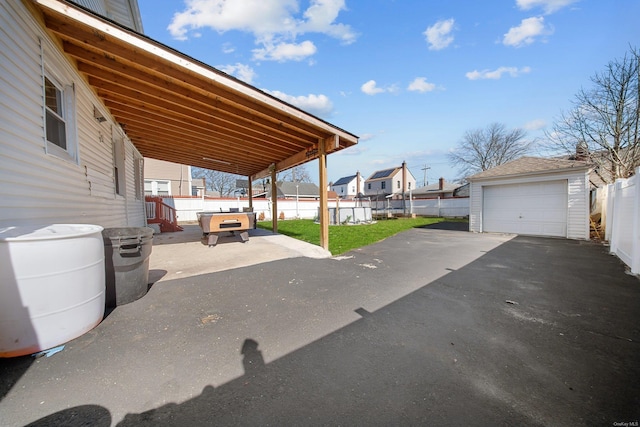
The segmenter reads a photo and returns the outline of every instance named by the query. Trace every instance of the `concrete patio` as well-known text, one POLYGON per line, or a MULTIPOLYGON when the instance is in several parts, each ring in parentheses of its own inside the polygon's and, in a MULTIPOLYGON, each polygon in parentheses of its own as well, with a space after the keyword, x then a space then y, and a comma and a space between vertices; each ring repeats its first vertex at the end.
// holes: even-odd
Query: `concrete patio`
POLYGON ((98 327, 66 345, 64 350, 48 358, 26 357, 0 360, 0 417, 2 425, 136 425, 550 425, 610 425, 640 421, 640 399, 636 388, 640 381, 640 280, 625 273, 625 267, 601 245, 591 242, 485 234, 426 228, 411 230, 341 257, 311 258, 285 245, 279 256, 266 235, 262 243, 256 235, 246 244, 233 242, 210 248, 174 237, 171 243, 156 240, 151 259, 156 282, 141 300, 115 308, 98 327), (241 257, 262 262, 209 272, 218 256, 241 257), (185 253, 201 262, 187 268, 183 262, 173 265, 159 260, 171 252, 176 259, 185 253), (250 253, 255 248, 273 261, 250 253))

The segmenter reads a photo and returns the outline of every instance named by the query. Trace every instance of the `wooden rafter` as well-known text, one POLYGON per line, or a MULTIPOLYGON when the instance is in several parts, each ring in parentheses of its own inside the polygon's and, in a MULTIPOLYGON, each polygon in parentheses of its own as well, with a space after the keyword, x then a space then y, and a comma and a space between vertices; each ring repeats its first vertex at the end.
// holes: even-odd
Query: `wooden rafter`
POLYGON ((270 164, 278 171, 318 158, 319 152, 329 153, 357 144, 357 137, 247 84, 144 36, 106 20, 84 9, 62 0, 34 0, 42 12, 44 23, 51 32, 60 38, 63 49, 76 63, 78 68, 142 154, 147 157, 255 177, 264 172, 271 173, 270 164), (323 140, 323 148, 317 145, 323 140))

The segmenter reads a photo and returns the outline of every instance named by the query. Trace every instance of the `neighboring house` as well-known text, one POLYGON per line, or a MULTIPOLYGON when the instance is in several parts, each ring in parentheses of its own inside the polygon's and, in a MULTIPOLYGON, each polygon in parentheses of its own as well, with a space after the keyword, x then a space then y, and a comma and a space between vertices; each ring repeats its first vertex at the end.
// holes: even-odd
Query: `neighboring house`
POLYGON ((455 197, 455 192, 461 185, 459 184, 449 183, 444 180, 444 178, 440 178, 438 183, 429 185, 422 187, 417 188, 412 191, 412 196, 416 199, 423 199, 450 198, 455 197))
POLYGON ((145 158, 144 169, 144 187, 145 195, 162 196, 187 196, 198 195, 198 188, 194 188, 194 184, 191 175, 191 167, 189 166, 155 159, 145 158))
MULTIPOLYGON (((277 188, 277 198, 307 200, 319 200, 319 189, 317 185, 313 183, 293 182, 278 182, 276 186, 277 188)), ((270 190, 270 186, 267 192, 269 197, 271 197, 270 190)))
MULTIPOLYGON (((320 196, 319 192, 319 188, 315 183, 295 182, 281 181, 276 184, 277 192, 277 199, 284 199, 313 200, 319 200, 320 196)), ((271 183, 265 183, 254 187, 254 198, 271 198, 271 183)), ((328 198, 332 198, 330 194, 328 198)))
POLYGON ((392 195, 396 198, 401 198, 403 193, 408 196, 409 190, 415 189, 416 185, 416 180, 407 167, 404 161, 402 166, 389 169, 376 171, 365 181, 365 195, 372 197, 384 197, 388 195, 392 195))
POLYGON ((205 178, 192 178, 191 189, 192 187, 192 196, 202 197, 207 195, 205 178))
POLYGON ((358 172, 354 175, 341 178, 330 186, 330 190, 335 192, 339 198, 354 198, 363 193, 365 186, 365 179, 361 176, 360 172, 358 172))
POLYGON ((467 197, 467 199, 470 195, 470 185, 469 183, 465 183, 456 188, 453 193, 453 197, 457 197, 460 198, 467 197))
MULTIPOLYGON (((143 185, 143 158, 122 129, 76 67, 76 63, 61 50, 62 43, 43 26, 43 18, 36 12, 31 1, 3 0, 0 4, 0 28, 4 29, 0 42, 0 72, 4 83, 0 88, 0 182, 0 226, 38 225, 56 223, 91 223, 105 227, 142 226, 146 224, 143 185)), ((137 31, 143 31, 136 1, 123 0, 87 1, 76 2, 137 31)))
POLYGON ((523 157, 469 177, 470 185, 470 231, 511 233, 529 235, 563 237, 573 239, 589 239, 590 223, 589 225, 590 196, 589 175, 593 165, 583 161, 529 157, 523 157))

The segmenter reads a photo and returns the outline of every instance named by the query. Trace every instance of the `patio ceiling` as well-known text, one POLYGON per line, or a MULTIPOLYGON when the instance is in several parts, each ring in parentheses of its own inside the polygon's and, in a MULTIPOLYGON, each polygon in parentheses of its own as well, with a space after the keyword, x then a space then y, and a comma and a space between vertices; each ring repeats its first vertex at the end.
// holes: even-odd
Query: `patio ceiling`
POLYGON ((75 5, 62 0, 32 0, 40 7, 46 27, 61 39, 64 51, 75 60, 79 69, 143 156, 173 162, 258 178, 269 173, 271 168, 279 171, 316 159, 322 152, 327 154, 357 144, 358 137, 280 100, 258 89, 147 37, 114 23, 75 5))

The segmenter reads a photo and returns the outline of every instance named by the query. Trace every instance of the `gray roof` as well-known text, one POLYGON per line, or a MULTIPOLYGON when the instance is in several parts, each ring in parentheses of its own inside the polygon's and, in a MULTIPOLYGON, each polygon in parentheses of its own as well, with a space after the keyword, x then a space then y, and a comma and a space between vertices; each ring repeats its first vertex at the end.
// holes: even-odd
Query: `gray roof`
POLYGON ((334 183, 333 182, 333 186, 339 185, 343 185, 348 184, 354 179, 358 176, 356 175, 350 175, 352 176, 343 177, 334 183))
POLYGON ((278 191, 279 195, 286 196, 295 196, 297 193, 299 197, 319 197, 319 190, 317 185, 313 183, 293 182, 277 182, 278 191), (298 187, 296 190, 296 185, 298 187))
POLYGON ((396 168, 392 168, 383 170, 379 170, 373 173, 366 181, 370 181, 374 180, 385 179, 393 175, 397 171, 402 168, 397 167, 396 168))
POLYGON ((461 184, 445 182, 443 184, 443 189, 440 189, 439 182, 414 189, 412 192, 414 194, 424 194, 435 193, 452 192, 456 189, 461 186, 461 184))
POLYGON ((471 181, 488 178, 524 175, 533 175, 556 171, 578 170, 582 169, 586 170, 594 165, 584 161, 569 160, 554 158, 525 157, 520 158, 473 175, 468 178, 471 181))

